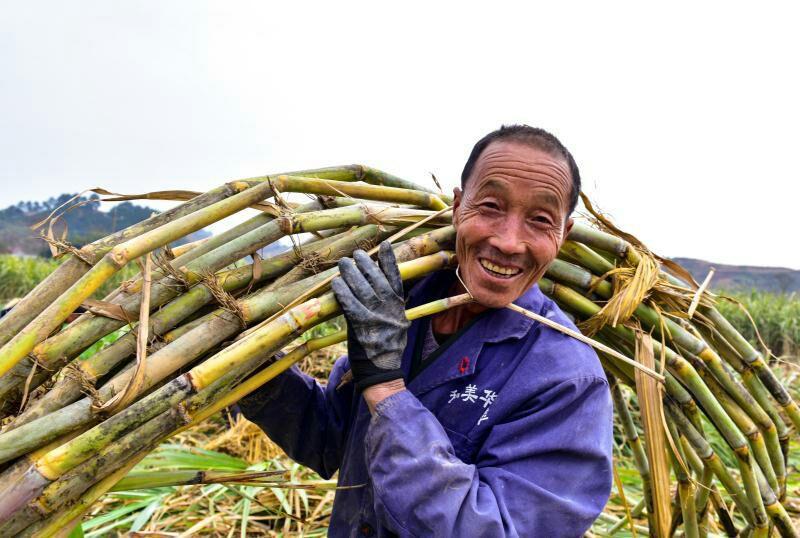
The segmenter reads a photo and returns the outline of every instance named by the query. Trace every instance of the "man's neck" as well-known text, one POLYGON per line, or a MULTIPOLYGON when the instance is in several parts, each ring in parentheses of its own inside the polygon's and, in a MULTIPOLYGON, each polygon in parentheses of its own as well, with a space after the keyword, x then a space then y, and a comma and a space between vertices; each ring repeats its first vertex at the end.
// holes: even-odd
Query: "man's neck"
MULTIPOLYGON (((465 305, 459 306, 445 311, 432 317, 432 329, 435 335, 451 335, 456 333, 464 327, 473 319, 488 308, 477 303, 470 303, 465 305)), ((449 296, 452 296, 467 293, 464 287, 459 280, 454 282, 449 291, 449 296)))

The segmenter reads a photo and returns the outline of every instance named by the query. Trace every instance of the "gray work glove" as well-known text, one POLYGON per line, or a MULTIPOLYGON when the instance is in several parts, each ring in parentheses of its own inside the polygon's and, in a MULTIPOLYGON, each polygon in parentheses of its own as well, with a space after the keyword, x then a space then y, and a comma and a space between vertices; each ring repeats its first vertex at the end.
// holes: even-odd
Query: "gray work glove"
POLYGON ((377 266, 363 250, 356 250, 351 258, 342 258, 338 265, 341 276, 333 280, 332 287, 347 322, 348 330, 348 355, 356 389, 362 391, 369 386, 404 377, 400 368, 402 355, 406 345, 407 330, 410 324, 405 315, 405 305, 403 297, 403 285, 391 245, 385 240, 379 247, 377 266))

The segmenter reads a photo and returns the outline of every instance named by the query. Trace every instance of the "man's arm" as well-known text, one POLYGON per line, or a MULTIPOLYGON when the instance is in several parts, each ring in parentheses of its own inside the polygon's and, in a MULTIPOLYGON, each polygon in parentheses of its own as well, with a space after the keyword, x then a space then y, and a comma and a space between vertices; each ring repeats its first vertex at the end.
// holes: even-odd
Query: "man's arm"
POLYGON ((348 358, 344 357, 337 361, 332 370, 327 386, 323 387, 314 378, 303 373, 295 366, 280 375, 246 398, 240 400, 239 406, 246 418, 255 423, 294 460, 313 469, 324 478, 328 478, 334 474, 341 463, 347 426, 349 421, 353 399, 353 387, 351 382, 336 390, 342 377, 349 368, 348 358))
POLYGON ((478 451, 475 464, 466 464, 456 457, 450 440, 435 416, 408 391, 401 391, 377 403, 367 437, 367 461, 375 493, 375 508, 381 524, 402 536, 527 536, 580 537, 602 510, 609 496, 611 484, 611 463, 612 409, 606 380, 588 377, 562 382, 536 398, 529 408, 520 410, 494 426, 478 451))

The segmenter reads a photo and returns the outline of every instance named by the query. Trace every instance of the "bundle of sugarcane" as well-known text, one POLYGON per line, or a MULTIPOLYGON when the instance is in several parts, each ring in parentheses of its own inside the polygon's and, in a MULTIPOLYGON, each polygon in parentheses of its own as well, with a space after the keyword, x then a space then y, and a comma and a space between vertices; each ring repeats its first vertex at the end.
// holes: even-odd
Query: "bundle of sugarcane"
MULTIPOLYGON (((183 204, 80 249, 50 235, 47 239, 67 260, 0 321, 0 397, 4 426, 0 435, 0 533, 48 536, 80 520, 81 515, 161 441, 231 405, 313 351, 346 340, 343 330, 291 345, 308 330, 340 313, 329 287, 337 260, 359 248, 372 249, 386 238, 393 243, 403 279, 414 279, 456 264, 448 196, 365 166, 358 165, 254 178, 229 183, 203 194, 167 191, 137 197, 186 200, 183 204), (168 244, 248 207, 260 213, 218 236, 170 250, 168 244), (101 301, 90 297, 107 279, 134 260, 143 268, 139 277, 124 284, 101 301), (264 259, 256 252, 288 236, 293 248, 264 259), (285 193, 305 193, 316 197, 300 205, 285 193), (104 338, 109 343, 91 356, 81 355, 104 338), (88 311, 70 324, 63 323, 81 305, 88 311)), ((755 536, 766 536, 773 527, 786 536, 796 535, 784 507, 789 431, 800 424, 800 411, 762 357, 714 308, 714 297, 669 262, 662 263, 634 239, 598 216, 599 229, 577 224, 539 287, 577 320, 587 337, 574 333, 596 347, 611 382, 617 416, 644 482, 644 499, 634 510, 646 513, 651 535, 665 536, 681 526, 687 536, 700 536, 719 525, 732 537, 744 527, 755 536), (732 461, 720 450, 730 450, 738 465, 729 469, 722 461, 732 461), (727 446, 711 446, 710 437, 720 435, 727 446), (678 483, 673 501, 670 468, 678 483), (628 398, 622 386, 632 387, 635 398, 628 398)), ((409 319, 432 314, 472 300, 468 292, 407 311, 409 319)), ((542 318, 509 304, 523 315, 542 318)), ((111 195, 109 201, 137 198, 111 195)))

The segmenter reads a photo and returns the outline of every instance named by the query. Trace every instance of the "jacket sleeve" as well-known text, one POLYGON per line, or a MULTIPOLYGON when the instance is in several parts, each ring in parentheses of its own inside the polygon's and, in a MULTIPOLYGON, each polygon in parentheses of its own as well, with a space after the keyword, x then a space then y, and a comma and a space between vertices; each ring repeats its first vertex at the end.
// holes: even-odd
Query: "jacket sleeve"
POLYGON ((606 379, 589 377, 565 381, 549 389, 522 409, 494 425, 479 449, 474 464, 467 464, 457 458, 449 438, 435 416, 408 391, 397 393, 379 403, 367 436, 367 460, 375 491, 375 507, 380 523, 401 536, 527 536, 580 537, 603 509, 611 491, 612 408, 606 379))
POLYGON ((256 424, 294 460, 312 469, 325 478, 330 478, 336 471, 341 463, 353 397, 353 383, 348 383, 337 390, 342 377, 349 368, 347 357, 342 357, 334 365, 327 384, 323 386, 312 377, 304 374, 295 365, 238 403, 244 416, 256 424))

